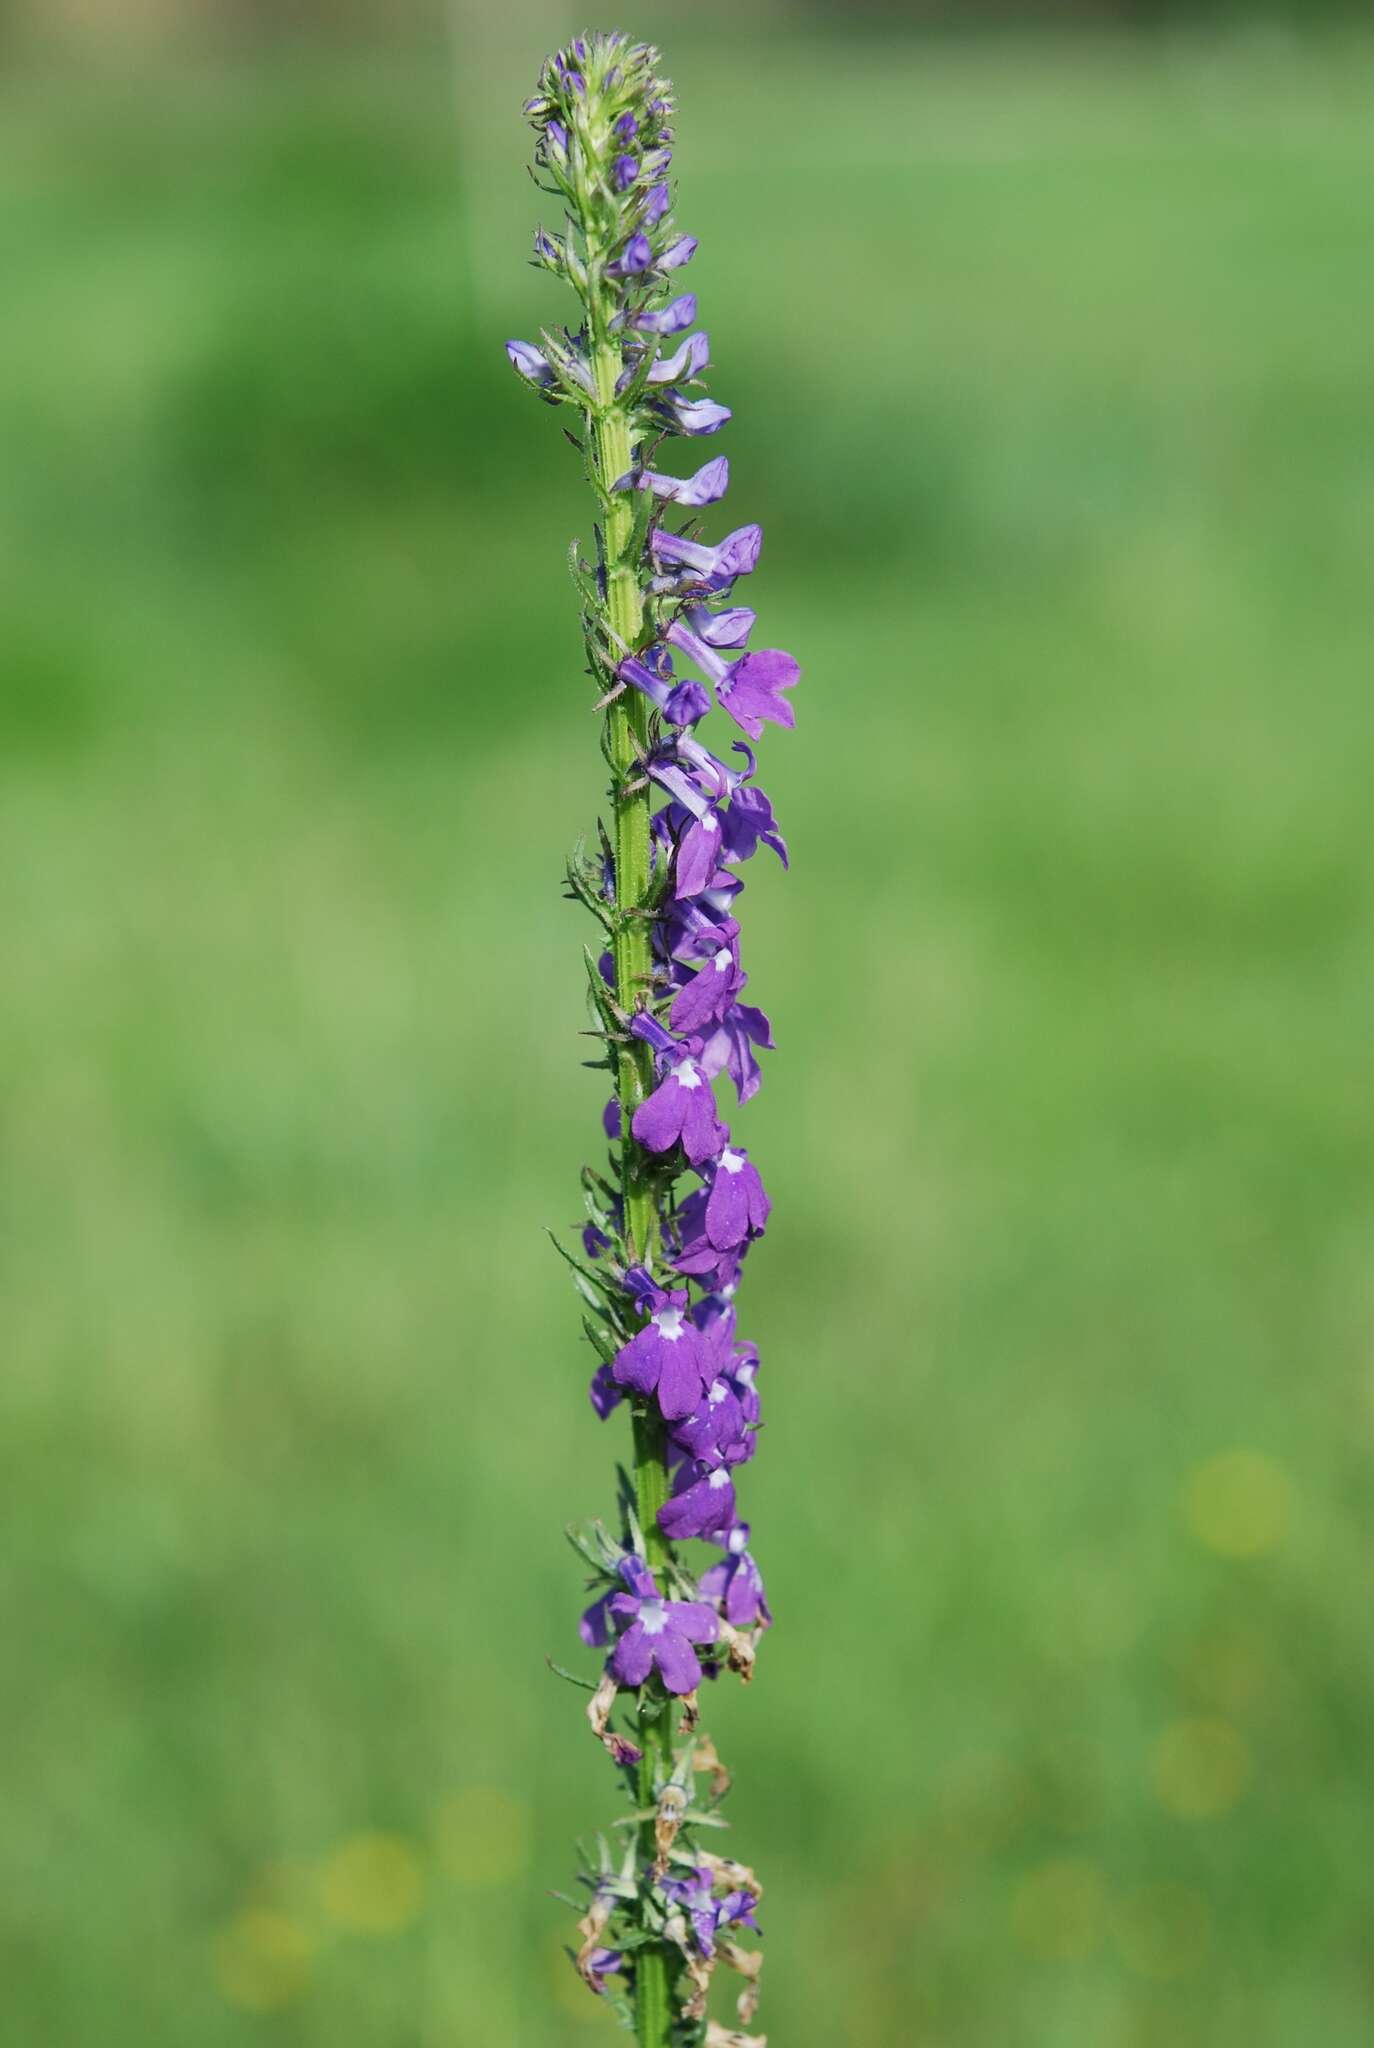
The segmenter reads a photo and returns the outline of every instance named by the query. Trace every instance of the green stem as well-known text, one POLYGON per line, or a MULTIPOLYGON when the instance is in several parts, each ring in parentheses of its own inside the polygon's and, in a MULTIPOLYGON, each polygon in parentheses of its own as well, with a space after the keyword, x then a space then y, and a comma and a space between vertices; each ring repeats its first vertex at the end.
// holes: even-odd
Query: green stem
MULTIPOLYGON (((647 900, 650 880, 650 795, 640 762, 647 748, 649 705, 639 692, 627 689, 608 709, 617 919, 613 945, 617 1004, 623 1012, 633 1013, 649 987, 653 964, 647 900)), ((637 1040, 618 1048, 616 1090, 621 1112, 622 1188, 626 1245, 634 1261, 649 1263, 656 1251, 657 1205, 646 1157, 629 1132, 634 1109, 653 1088, 652 1050, 637 1040)), ((628 493, 613 493, 603 524, 608 623, 619 644, 628 649, 637 645, 644 618, 636 563, 631 548, 635 514, 628 493)), ((652 1570, 670 1561, 671 1548, 658 1526, 658 1512, 668 1495, 666 1432, 657 1412, 637 1407, 632 1424, 636 1509, 652 1570)), ((617 345, 603 332, 593 355, 598 400, 592 423, 598 474, 607 490, 631 469, 629 423, 614 397, 623 359, 617 345)), ((636 1959, 636 2033, 642 2048, 669 2048, 671 2028, 668 1951, 658 1946, 639 1949, 636 1959)), ((656 1719, 640 1727, 639 1805, 646 1810, 655 1804, 655 1754, 672 1768, 672 1708, 664 1697, 656 1719)), ((656 1854, 653 1821, 643 1822, 640 1850, 650 1862, 656 1854)))

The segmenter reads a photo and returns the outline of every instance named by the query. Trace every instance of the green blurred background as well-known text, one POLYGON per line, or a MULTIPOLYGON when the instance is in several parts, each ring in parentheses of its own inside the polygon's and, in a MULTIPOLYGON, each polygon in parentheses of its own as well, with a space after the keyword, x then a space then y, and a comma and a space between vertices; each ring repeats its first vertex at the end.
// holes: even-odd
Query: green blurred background
MULTIPOLYGON (((681 92, 679 172, 742 517, 769 530, 751 600, 805 666, 797 734, 764 750, 795 870, 756 863, 745 907, 749 968, 783 1046, 745 1123, 777 1204, 747 1295, 770 1421, 746 1498, 780 1615, 752 1694, 722 1689, 707 1723, 738 1773, 732 1841, 767 1878, 765 2020, 774 2048, 1356 2048, 1374 2038, 1369 1463, 1374 1444, 1370 526, 1374 516, 1374 38, 1271 16, 1148 29, 1092 17, 929 29, 897 11, 668 10, 654 0, 623 25, 659 37, 681 92)), ((557 877, 602 785, 562 550, 589 518, 574 456, 510 378, 500 344, 564 310, 525 259, 537 210, 517 108, 547 47, 584 23, 529 5, 463 14, 126 9, 67 1, 10 21, 2 131, 0 871, 4 878, 0 1952, 7 2043, 37 2048, 546 2048, 611 2036, 561 1958, 573 1838, 618 1811, 606 1768, 543 1653, 582 1663, 564 1519, 605 1509, 617 1436, 591 1417, 573 1299, 540 1231, 572 1221, 601 1091, 581 1069, 580 926, 557 877)))

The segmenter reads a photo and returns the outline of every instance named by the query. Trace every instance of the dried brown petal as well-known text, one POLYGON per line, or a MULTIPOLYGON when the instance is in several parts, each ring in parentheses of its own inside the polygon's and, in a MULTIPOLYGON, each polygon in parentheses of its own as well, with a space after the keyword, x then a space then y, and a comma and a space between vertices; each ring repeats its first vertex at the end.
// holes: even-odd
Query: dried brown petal
POLYGON ((701 1848, 697 1853, 697 1861, 710 1870, 714 1886, 749 1891, 757 1903, 764 1895, 764 1889, 751 1869, 734 1859, 717 1855, 701 1848))
POLYGON ((720 1941, 717 1946, 720 1959, 748 1980, 738 1999, 737 2010, 741 2022, 746 2025, 754 2018, 759 2002, 759 1978, 763 1964, 763 1952, 743 1950, 731 1941, 720 1941))
POLYGON ((670 1853, 682 1824, 687 1804, 687 1796, 683 1787, 670 1780, 663 1788, 659 1796, 655 1816, 655 1831, 656 1856, 652 1872, 657 1880, 666 1876, 670 1853))
POLYGON ((613 1708, 618 1689, 616 1681, 609 1673, 605 1673, 587 1706, 586 1713, 593 1732, 599 1740, 604 1740, 610 1714, 613 1708))
POLYGON ((711 1776, 711 1799, 717 1803, 725 1797, 731 1786, 731 1774, 721 1761, 709 1735, 702 1735, 696 1745, 693 1758, 693 1770, 700 1772, 709 1772, 711 1776))
POLYGON ((720 1640, 726 1645, 729 1668, 737 1673, 745 1684, 751 1682, 754 1674, 756 1652, 754 1638, 749 1632, 736 1630, 723 1620, 719 1628, 720 1640))

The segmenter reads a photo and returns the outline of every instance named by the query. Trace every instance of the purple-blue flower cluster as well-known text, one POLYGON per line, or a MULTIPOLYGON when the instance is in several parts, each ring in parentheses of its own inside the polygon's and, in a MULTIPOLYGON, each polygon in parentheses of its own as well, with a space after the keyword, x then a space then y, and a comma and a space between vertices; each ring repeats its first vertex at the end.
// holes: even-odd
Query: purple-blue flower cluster
MULTIPOLYGON (((736 907, 744 885, 737 870, 765 844, 788 864, 769 799, 757 785, 755 753, 744 740, 732 744, 743 763, 732 766, 700 742, 695 731, 714 705, 756 740, 765 720, 789 728, 795 716, 785 693, 798 679, 793 657, 771 648, 729 657, 720 650, 747 646, 756 614, 731 602, 737 580, 757 565, 762 535, 757 524, 741 528, 712 548, 664 524, 668 506, 703 502, 705 470, 683 484, 655 472, 636 470, 632 478, 664 501, 647 536, 656 633, 618 664, 617 677, 649 698, 659 718, 644 770, 666 796, 651 825, 664 881, 654 931, 654 982, 628 1028, 654 1050, 656 1085, 632 1112, 632 1138, 699 1183, 663 1217, 662 1260, 698 1292, 659 1288, 641 1268, 625 1281, 648 1320, 609 1364, 610 1382, 658 1403, 677 1464, 672 1498, 659 1512, 660 1527, 675 1541, 698 1536, 730 1544, 738 1527, 734 1470, 753 1456, 760 1419, 755 1350, 737 1342, 734 1300, 745 1255, 767 1227, 771 1204, 758 1169, 721 1115, 715 1084, 726 1076, 742 1105, 761 1083, 757 1051, 774 1046, 767 1015, 746 1000, 736 907), (678 674, 674 655, 697 673, 678 674)), ((724 494, 729 470, 723 457, 708 465, 710 499, 724 494)), ((607 1375, 595 1380, 592 1400, 604 1415, 607 1375)), ((766 1626, 768 1612, 761 1588, 750 1622, 766 1626)), ((710 1598, 724 1597, 710 1573, 710 1598)))
POLYGON ((695 1844, 695 1775, 709 1770, 716 1800, 728 1780, 697 1725, 697 1687, 726 1668, 751 1676, 757 1638, 772 1618, 736 1491, 761 1429, 757 1349, 737 1334, 736 1298, 745 1258, 768 1227, 771 1204, 758 1168, 722 1113, 726 1081, 743 1106, 760 1088, 760 1055, 775 1043, 767 1015, 747 1000, 739 915, 743 868, 762 847, 789 860, 753 751, 766 726, 793 727, 798 663, 781 649, 754 646, 755 612, 735 595, 760 562, 762 528, 744 523, 712 541, 699 518, 727 494, 729 461, 715 455, 678 477, 663 451, 674 439, 715 435, 732 415, 703 388, 711 343, 678 276, 698 246, 673 223, 671 95, 653 50, 615 34, 580 37, 550 60, 525 111, 536 131, 536 174, 563 205, 567 232, 537 231, 534 261, 571 284, 583 307, 578 324, 506 345, 514 371, 545 403, 573 408, 600 512, 595 561, 573 557, 589 666, 605 718, 613 813, 595 861, 581 851, 568 866, 570 891, 599 919, 608 942, 590 972, 590 1005, 616 1091, 603 1116, 611 1171, 584 1170, 588 1214, 575 1279, 590 1312, 583 1326, 599 1357, 589 1396, 600 1418, 626 1404, 634 1420, 635 1474, 616 1538, 598 1524, 576 1543, 594 1569, 581 1638, 608 1654, 588 1715, 614 1760, 636 1773, 643 1835, 623 1870, 596 1872, 577 1965, 595 1991, 618 1974, 629 1984, 640 2041, 668 2044, 658 1976, 674 1956, 680 1979, 672 2042, 701 2039, 710 1974, 719 1955, 749 1980, 739 2016, 752 2015, 759 1957, 738 1949, 729 1928, 752 1927, 759 1887, 742 1865, 721 1863, 695 1844), (677 1546, 700 1539, 715 1547, 714 1560, 691 1568, 677 1546), (611 1728, 612 1713, 632 1693, 635 1741, 611 1728), (699 736, 718 712, 726 739, 699 736))
MULTIPOLYGON (((686 291, 661 304, 664 280, 688 262, 698 245, 672 228, 667 94, 654 93, 609 120, 618 148, 608 178, 617 200, 617 240, 601 257, 602 273, 620 287, 609 325, 624 338, 617 391, 642 393, 629 469, 610 489, 642 492, 651 505, 639 551, 645 631, 614 663, 615 686, 642 692, 653 712, 642 769, 664 798, 651 819, 658 908, 653 924, 653 973, 625 1027, 654 1052, 654 1086, 632 1109, 631 1138, 665 1164, 667 1182, 688 1171, 698 1184, 664 1208, 657 1266, 688 1284, 665 1287, 646 1264, 625 1264, 620 1283, 642 1323, 592 1379, 592 1403, 604 1418, 621 1392, 655 1404, 667 1429, 675 1475, 672 1497, 659 1513, 659 1526, 674 1541, 699 1537, 730 1545, 737 1529, 735 1471, 753 1456, 760 1419, 754 1348, 737 1343, 734 1299, 744 1258, 766 1228, 771 1207, 760 1173, 720 1113, 716 1084, 727 1077, 742 1105, 761 1083, 757 1053, 774 1043, 767 1015, 746 1000, 737 904, 744 887, 739 870, 763 845, 788 862, 769 798, 757 785, 754 748, 766 724, 792 728, 798 662, 778 648, 750 648, 756 612, 734 602, 736 585, 758 566, 763 531, 753 522, 709 543, 693 515, 727 493, 729 461, 716 456, 684 479, 658 469, 663 441, 716 432, 732 415, 696 390, 710 355, 708 335, 696 329, 697 295, 686 291), (697 729, 716 708, 742 732, 724 759, 697 738, 697 729)), ((552 60, 553 77, 525 109, 541 132, 536 161, 574 189, 578 109, 587 104, 589 73, 600 63, 602 97, 614 100, 618 38, 581 38, 552 60)), ((593 321, 576 331, 507 345, 515 370, 554 399, 584 403, 596 387, 593 321)), ((585 266, 570 242, 538 231, 537 260, 576 278, 585 266)), ((615 1237, 591 1225, 583 1244, 596 1257, 615 1257, 615 1237)), ((608 1109, 608 1127, 619 1130, 619 1102, 608 1109)), ((768 1618, 760 1589, 753 1620, 768 1618)), ((612 860, 605 893, 616 900, 612 860)))

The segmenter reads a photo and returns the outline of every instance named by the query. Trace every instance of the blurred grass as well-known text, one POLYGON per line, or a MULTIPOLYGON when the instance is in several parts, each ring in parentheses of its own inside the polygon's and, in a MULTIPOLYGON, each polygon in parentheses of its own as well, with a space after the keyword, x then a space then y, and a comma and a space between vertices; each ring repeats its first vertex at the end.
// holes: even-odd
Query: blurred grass
MULTIPOLYGON (((796 869, 749 877, 749 966, 784 1046, 747 1124, 779 1211, 751 1273, 749 1324, 768 1366, 769 1436, 748 1500, 782 1620, 752 1696, 713 1702, 709 1721, 738 1771, 738 1842, 768 1877, 769 2038, 954 2048, 1355 2048, 1370 2037, 1370 1639, 1358 1593, 1371 1534, 1371 706, 1368 541, 1374 497, 1370 227, 1374 45, 787 49, 734 62, 664 30, 682 88, 683 209, 727 401, 737 514, 766 520, 761 614, 806 665, 799 733, 766 761, 796 869)), ((557 1956, 572 1837, 615 1811, 572 1696, 543 1674, 541 1652, 569 1657, 578 1582, 558 1525, 606 1504, 612 1446, 584 1406, 574 1313, 539 1226, 569 1220, 599 1091, 578 1069, 577 926, 556 877, 599 787, 561 552, 587 511, 550 419, 511 388, 498 344, 560 310, 522 261, 534 212, 515 106, 539 51, 496 41, 458 96, 442 63, 297 58, 148 78, 11 76, 4 87, 1 846, 8 930, 3 1059, 3 1960, 8 2034, 22 2043, 534 2048, 606 2031, 557 1956)))

